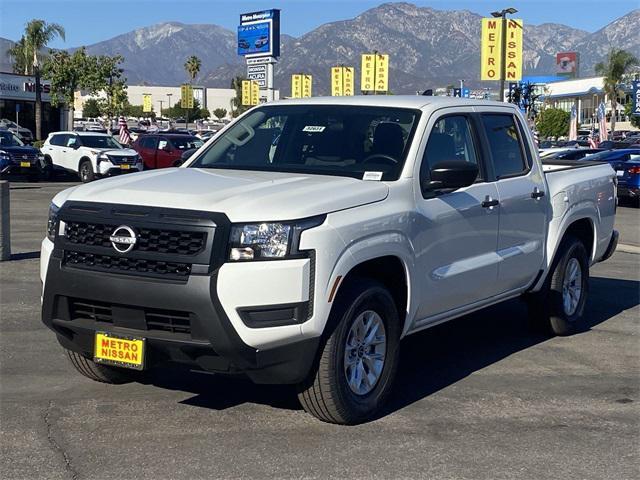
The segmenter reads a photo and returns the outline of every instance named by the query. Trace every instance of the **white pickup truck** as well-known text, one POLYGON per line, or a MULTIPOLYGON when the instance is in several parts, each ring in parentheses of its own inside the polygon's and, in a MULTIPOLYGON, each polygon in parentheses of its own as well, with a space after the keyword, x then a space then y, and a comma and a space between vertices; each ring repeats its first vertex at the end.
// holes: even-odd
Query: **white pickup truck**
POLYGON ((608 164, 560 161, 543 166, 523 117, 512 105, 485 101, 434 97, 363 96, 347 98, 321 98, 275 102, 251 109, 199 149, 185 165, 73 187, 58 194, 51 204, 47 238, 42 242, 43 322, 54 331, 79 372, 97 381, 120 382, 136 378, 129 373, 174 362, 195 370, 246 375, 256 383, 296 384, 304 410, 327 422, 351 424, 370 419, 391 391, 402 337, 499 302, 524 295, 530 302, 533 319, 550 333, 565 335, 579 329, 586 303, 590 266, 609 257, 615 249, 616 178, 608 164))

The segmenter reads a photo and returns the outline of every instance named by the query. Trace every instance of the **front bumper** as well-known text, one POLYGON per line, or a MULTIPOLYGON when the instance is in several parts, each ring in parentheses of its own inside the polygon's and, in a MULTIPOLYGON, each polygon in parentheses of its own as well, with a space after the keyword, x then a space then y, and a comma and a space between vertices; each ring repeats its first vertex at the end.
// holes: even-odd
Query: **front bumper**
POLYGON ((46 239, 42 242, 41 265, 41 278, 43 282, 42 321, 56 333, 59 343, 64 347, 92 358, 96 331, 146 339, 147 351, 145 367, 154 367, 169 363, 178 363, 193 369, 232 374, 243 373, 257 383, 294 384, 305 379, 314 361, 320 337, 303 337, 300 325, 311 316, 313 298, 309 291, 312 263, 310 259, 291 260, 278 262, 251 262, 223 265, 208 272, 193 273, 181 281, 162 280, 143 276, 84 270, 65 264, 63 247, 46 239), (181 321, 189 323, 189 332, 160 330, 149 325, 148 315, 169 316, 184 314, 181 321), (109 321, 94 315, 77 315, 76 302, 97 306, 108 306, 109 321), (285 324, 251 325, 251 321, 271 321, 278 316, 285 324))
POLYGON ((139 172, 143 170, 143 166, 141 162, 135 163, 127 163, 128 168, 123 168, 123 166, 114 164, 111 161, 101 160, 98 164, 98 171, 99 175, 106 176, 111 176, 129 173, 139 172))
POLYGON ((24 162, 29 164, 29 166, 23 166, 20 162, 11 162, 0 165, 0 173, 5 174, 15 173, 22 174, 31 174, 36 173, 41 171, 41 167, 38 163, 28 162, 24 162))

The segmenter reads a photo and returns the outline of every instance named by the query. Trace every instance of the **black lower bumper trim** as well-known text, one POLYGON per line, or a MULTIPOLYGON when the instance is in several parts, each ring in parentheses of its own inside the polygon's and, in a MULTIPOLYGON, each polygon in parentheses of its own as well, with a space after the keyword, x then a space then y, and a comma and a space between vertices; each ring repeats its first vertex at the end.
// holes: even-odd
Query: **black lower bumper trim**
POLYGON ((147 338, 147 365, 154 368, 168 362, 182 364, 191 368, 223 373, 244 373, 256 383, 285 384, 299 383, 306 378, 313 364, 320 338, 305 339, 271 349, 259 350, 249 346, 241 340, 220 304, 216 291, 217 274, 189 276, 186 283, 160 282, 144 277, 67 269, 62 266, 62 251, 54 249, 49 262, 43 299, 42 316, 44 324, 55 331, 62 346, 92 358, 95 331, 147 338), (117 313, 123 305, 130 306, 132 319, 136 316, 134 310, 148 308, 189 312, 193 338, 181 334, 144 330, 144 326, 134 329, 121 327, 127 323, 118 320, 117 313), (82 318, 72 318, 63 309, 69 298, 96 300, 121 306, 114 313, 113 324, 82 318))

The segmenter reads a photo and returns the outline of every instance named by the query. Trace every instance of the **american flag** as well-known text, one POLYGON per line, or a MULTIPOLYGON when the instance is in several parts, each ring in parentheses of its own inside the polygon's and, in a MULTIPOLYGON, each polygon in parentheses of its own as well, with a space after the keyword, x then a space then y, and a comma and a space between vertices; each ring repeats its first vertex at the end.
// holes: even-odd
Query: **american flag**
POLYGON ((598 142, 595 137, 595 126, 592 122, 592 126, 589 135, 588 139, 590 148, 594 148, 594 149, 598 147, 598 142))
POLYGON ((606 111, 604 102, 601 102, 598 108, 597 114, 599 123, 599 140, 600 142, 608 140, 607 130, 606 115, 606 111))
POLYGON ((569 136, 568 141, 576 141, 578 134, 578 128, 577 111, 575 103, 571 109, 569 136))
POLYGON ((131 138, 128 129, 127 123, 124 117, 120 115, 118 123, 120 130, 119 138, 119 142, 124 145, 128 145, 131 141, 131 138))

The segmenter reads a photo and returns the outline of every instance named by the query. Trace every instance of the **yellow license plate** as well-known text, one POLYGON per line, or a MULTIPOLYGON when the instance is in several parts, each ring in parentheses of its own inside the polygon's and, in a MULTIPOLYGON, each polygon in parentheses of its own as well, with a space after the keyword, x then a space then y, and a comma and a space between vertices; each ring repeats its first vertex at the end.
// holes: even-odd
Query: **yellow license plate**
POLYGON ((122 170, 126 170, 130 169, 131 166, 127 164, 123 164, 120 166, 122 170))
POLYGON ((23 167, 29 167, 31 166, 30 162, 20 162, 20 166, 23 167))
POLYGON ((102 332, 96 332, 95 337, 95 347, 94 358, 95 362, 140 370, 144 368, 144 358, 145 340, 143 339, 128 337, 124 337, 102 332))

